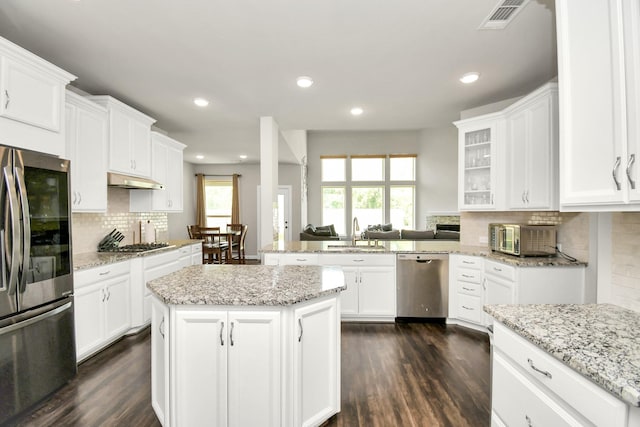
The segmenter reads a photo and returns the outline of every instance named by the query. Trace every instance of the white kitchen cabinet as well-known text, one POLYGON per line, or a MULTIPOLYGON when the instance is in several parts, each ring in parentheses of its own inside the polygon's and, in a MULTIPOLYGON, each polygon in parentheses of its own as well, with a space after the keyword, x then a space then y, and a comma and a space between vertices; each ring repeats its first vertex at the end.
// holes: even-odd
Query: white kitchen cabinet
POLYGON ((113 172, 151 178, 151 126, 156 120, 109 96, 90 96, 89 99, 106 108, 108 112, 108 139, 109 171, 113 172))
POLYGON ((493 210, 500 209, 504 203, 502 196, 504 191, 504 183, 497 179, 502 175, 503 165, 502 152, 504 148, 505 119, 503 113, 494 113, 454 122, 459 130, 459 140, 458 169, 459 173, 458 192, 459 196, 458 205, 460 210, 493 210))
POLYGON ((170 343, 169 311, 168 307, 153 297, 151 314, 152 318, 151 322, 154 327, 151 330, 151 376, 152 380, 151 398, 152 406, 160 422, 164 426, 170 424, 170 389, 169 391, 170 379, 169 360, 167 356, 170 350, 170 343))
POLYGON ((202 243, 196 243, 198 244, 191 245, 191 265, 197 265, 202 264, 202 243))
POLYGON ((281 383, 280 359, 280 311, 216 311, 203 307, 191 307, 184 309, 178 306, 175 310, 175 341, 173 345, 176 356, 171 365, 173 385, 172 389, 174 404, 171 424, 177 426, 203 425, 222 426, 280 426, 281 383))
POLYGON ((296 309, 294 314, 297 324, 297 338, 294 344, 293 360, 294 368, 294 426, 317 426, 340 410, 340 358, 335 356, 340 354, 340 328, 335 300, 325 300, 296 309))
POLYGON ((68 90, 66 96, 66 156, 71 162, 71 206, 72 212, 107 212, 107 111, 102 107, 68 90))
POLYGON ((74 285, 76 349, 77 360, 81 361, 121 336, 130 328, 129 292, 130 283, 129 270, 129 261, 117 263, 80 271, 74 274, 74 285))
POLYGON ((640 199, 638 191, 638 132, 640 92, 638 86, 639 57, 638 44, 640 23, 637 0, 605 0, 589 3, 588 7, 578 0, 557 0, 556 5, 560 94, 560 202, 562 210, 583 211, 640 210, 640 199))
POLYGON ((552 356, 498 322, 494 326, 494 339, 492 381, 492 425, 573 426, 606 426, 629 427, 637 425, 630 413, 631 408, 552 356))
POLYGON ((192 265, 192 250, 191 246, 184 246, 178 249, 178 257, 179 255, 178 264, 178 269, 179 269, 192 265))
POLYGON ((164 190, 141 190, 130 193, 130 210, 134 212, 180 212, 183 208, 183 151, 186 146, 158 132, 151 132, 152 173, 150 178, 164 185, 164 190))
POLYGON ((0 38, 0 132, 4 144, 61 156, 65 154, 64 122, 65 106, 65 86, 76 77, 38 57, 5 39, 0 38))
POLYGON ((484 330, 484 326, 485 322, 482 307, 484 299, 483 276, 484 258, 478 257, 455 254, 450 254, 449 257, 449 321, 462 324, 474 328, 484 330))
POLYGON ((396 291, 395 256, 387 254, 324 254, 318 258, 319 265, 337 265, 343 268, 347 290, 341 293, 341 314, 343 320, 372 321, 394 321, 396 316, 396 291))
POLYGON ((558 210, 558 204, 558 140, 557 83, 548 83, 520 100, 505 110, 507 121, 507 145, 506 143, 508 177, 507 181, 508 207, 514 210, 558 210))

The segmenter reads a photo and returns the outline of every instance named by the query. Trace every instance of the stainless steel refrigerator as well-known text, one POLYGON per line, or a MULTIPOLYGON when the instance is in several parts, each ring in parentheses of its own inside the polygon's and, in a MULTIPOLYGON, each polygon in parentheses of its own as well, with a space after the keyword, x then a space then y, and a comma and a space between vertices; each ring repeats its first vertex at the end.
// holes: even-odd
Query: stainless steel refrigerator
POLYGON ((71 221, 69 199, 69 162, 52 156, 0 146, 0 271, 0 425, 44 398, 66 383, 76 372, 73 307, 73 287, 71 239, 71 221))

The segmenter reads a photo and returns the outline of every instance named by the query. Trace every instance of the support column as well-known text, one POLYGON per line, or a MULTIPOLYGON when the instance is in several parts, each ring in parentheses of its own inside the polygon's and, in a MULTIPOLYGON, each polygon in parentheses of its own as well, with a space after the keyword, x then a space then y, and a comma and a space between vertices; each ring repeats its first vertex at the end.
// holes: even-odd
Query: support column
POLYGON ((273 117, 260 117, 260 211, 258 214, 258 218, 260 233, 258 237, 258 248, 259 250, 266 245, 270 244, 276 240, 277 226, 277 207, 276 203, 278 180, 278 144, 279 128, 273 117))

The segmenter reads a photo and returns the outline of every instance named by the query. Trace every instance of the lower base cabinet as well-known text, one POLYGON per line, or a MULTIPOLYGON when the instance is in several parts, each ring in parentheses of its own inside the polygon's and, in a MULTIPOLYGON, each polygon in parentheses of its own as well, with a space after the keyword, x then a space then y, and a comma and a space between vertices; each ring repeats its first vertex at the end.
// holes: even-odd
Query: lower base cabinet
POLYGON ((152 406, 163 426, 317 426, 339 411, 340 358, 338 301, 336 296, 298 304, 290 307, 255 307, 183 306, 167 305, 153 296, 152 311, 152 406))

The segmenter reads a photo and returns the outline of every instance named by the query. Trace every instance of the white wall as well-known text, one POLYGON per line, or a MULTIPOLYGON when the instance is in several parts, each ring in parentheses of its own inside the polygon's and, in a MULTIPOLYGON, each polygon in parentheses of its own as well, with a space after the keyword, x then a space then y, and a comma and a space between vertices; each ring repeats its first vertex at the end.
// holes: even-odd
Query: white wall
POLYGON ((457 211, 457 130, 452 126, 440 129, 397 131, 310 131, 307 138, 308 164, 308 222, 317 225, 321 223, 320 176, 320 155, 369 154, 417 154, 416 228, 425 228, 426 211, 457 211))

